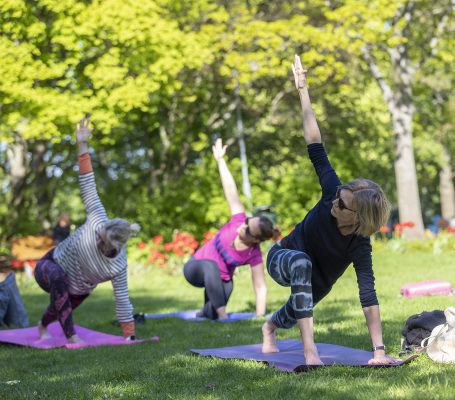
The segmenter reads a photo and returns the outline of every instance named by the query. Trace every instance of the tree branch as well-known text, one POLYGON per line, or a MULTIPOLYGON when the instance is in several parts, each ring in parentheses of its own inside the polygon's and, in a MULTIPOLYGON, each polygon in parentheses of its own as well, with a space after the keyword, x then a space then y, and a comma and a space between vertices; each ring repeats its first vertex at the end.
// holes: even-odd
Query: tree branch
POLYGON ((374 58, 371 54, 369 50, 366 46, 362 46, 362 52, 365 60, 368 64, 370 70, 373 76, 377 82, 383 94, 384 99, 388 105, 394 104, 394 99, 392 90, 390 86, 385 79, 376 62, 374 58))
POLYGON ((448 22, 450 13, 454 11, 455 9, 455 0, 451 0, 450 2, 449 9, 445 12, 444 12, 443 16, 440 20, 436 28, 435 33, 429 42, 430 44, 430 57, 434 57, 436 54, 438 42, 439 42, 440 38, 446 27, 448 22))
MULTIPOLYGON (((415 0, 410 0, 406 2, 406 3, 403 7, 398 9, 393 19, 392 26, 397 27, 397 23, 403 18, 405 18, 407 23, 406 24, 402 29, 405 30, 409 25, 412 19, 412 12, 414 8, 415 4, 415 0)), ((396 30, 398 31, 396 32, 400 32, 401 28, 396 30)))

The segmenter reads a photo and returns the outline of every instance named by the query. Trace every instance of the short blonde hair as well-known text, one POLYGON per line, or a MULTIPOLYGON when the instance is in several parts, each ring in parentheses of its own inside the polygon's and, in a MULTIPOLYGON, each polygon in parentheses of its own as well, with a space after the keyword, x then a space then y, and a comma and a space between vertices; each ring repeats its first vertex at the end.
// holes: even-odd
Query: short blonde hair
POLYGON ((355 233, 364 236, 370 236, 378 231, 380 227, 386 224, 390 214, 391 206, 384 192, 380 186, 374 182, 370 180, 362 178, 358 178, 340 186, 338 190, 346 189, 352 192, 354 196, 354 200, 356 207, 356 215, 358 223, 358 227, 355 233))
POLYGON ((106 234, 106 241, 109 246, 118 250, 120 250, 126 243, 130 237, 134 235, 140 231, 140 226, 135 223, 131 224, 126 220, 117 218, 107 221, 104 227, 106 234))

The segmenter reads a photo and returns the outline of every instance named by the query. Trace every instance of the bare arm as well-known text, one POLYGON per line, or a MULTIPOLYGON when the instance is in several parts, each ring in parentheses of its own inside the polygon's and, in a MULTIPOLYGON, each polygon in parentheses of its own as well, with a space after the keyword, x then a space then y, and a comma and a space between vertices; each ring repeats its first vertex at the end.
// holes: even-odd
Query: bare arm
POLYGON ((222 144, 222 140, 218 138, 215 144, 212 148, 214 157, 217 162, 221 180, 225 196, 227 201, 232 215, 244 212, 244 208, 239 196, 236 184, 232 175, 230 172, 228 167, 224 158, 227 146, 222 144))
POLYGON ((300 57, 296 55, 294 62, 292 65, 292 69, 294 76, 296 87, 299 93, 301 103, 304 134, 304 138, 307 145, 314 143, 321 143, 322 140, 319 128, 312 108, 309 94, 306 82, 306 76, 307 70, 302 67, 300 57))
MULTIPOLYGON (((368 307, 364 307, 363 310, 370 335, 371 337, 373 347, 383 346, 382 329, 381 323, 379 306, 377 305, 368 307)), ((393 358, 386 356, 385 350, 376 350, 373 354, 373 358, 368 362, 371 364, 392 364, 395 362, 393 358)))
POLYGON ((259 316, 264 316, 266 311, 267 291, 266 281, 265 280, 264 265, 261 263, 251 268, 253 286, 255 291, 256 299, 256 314, 259 316))

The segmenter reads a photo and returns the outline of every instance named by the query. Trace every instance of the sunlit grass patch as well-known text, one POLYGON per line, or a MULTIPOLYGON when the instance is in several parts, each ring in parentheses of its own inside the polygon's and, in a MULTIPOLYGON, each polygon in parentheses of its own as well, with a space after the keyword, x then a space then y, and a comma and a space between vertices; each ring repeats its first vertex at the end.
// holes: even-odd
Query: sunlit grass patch
MULTIPOLYGON (((436 364, 424 356, 403 367, 378 369, 335 367, 319 369, 303 374, 283 373, 261 363, 200 357, 189 353, 190 348, 207 348, 258 343, 262 340, 260 328, 264 319, 250 320, 224 324, 209 322, 188 322, 173 318, 148 320, 137 328, 138 336, 145 339, 158 334, 160 341, 128 346, 90 348, 72 351, 61 349, 44 351, 0 344, 0 399, 7 399, 276 399, 316 398, 321 399, 455 399, 455 387, 452 383, 455 366, 436 364), (9 381, 21 381, 13 384, 5 384, 9 381)), ((385 343, 392 355, 397 356, 400 348, 401 330, 407 317, 423 310, 444 309, 453 304, 453 297, 430 297, 406 299, 399 296, 400 286, 411 281, 430 279, 445 279, 455 284, 454 252, 435 255, 416 251, 402 254, 383 251, 375 253, 374 266, 377 292, 381 307, 385 343)), ((371 345, 358 297, 358 290, 354 271, 350 268, 334 287, 332 292, 315 309, 315 341, 368 349, 371 345)), ((167 312, 200 308, 203 298, 202 290, 190 286, 180 274, 170 275, 158 269, 146 269, 144 273, 132 275, 129 280, 131 298, 136 312, 167 312)), ((89 328, 120 335, 120 329, 111 323, 115 319, 113 295, 110 282, 99 286, 74 315, 75 322, 89 328)), ((243 267, 235 279, 234 292, 229 305, 230 311, 254 311, 254 296, 249 269, 243 267)), ((47 304, 48 298, 34 283, 28 282, 20 287, 32 324, 38 320, 47 304)), ((269 296, 268 311, 272 312, 287 300, 290 291, 268 279, 269 296)), ((279 331, 279 339, 299 338, 299 334, 297 328, 279 331)))

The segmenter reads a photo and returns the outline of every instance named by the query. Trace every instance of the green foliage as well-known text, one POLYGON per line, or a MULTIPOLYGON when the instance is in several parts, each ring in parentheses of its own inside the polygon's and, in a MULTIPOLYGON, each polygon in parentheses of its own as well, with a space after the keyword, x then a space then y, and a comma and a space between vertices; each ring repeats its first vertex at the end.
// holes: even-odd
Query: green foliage
MULTIPOLYGON (((0 91, 0 179, 3 183, 0 196, 1 237, 22 233, 38 233, 62 211, 70 211, 76 224, 84 220, 75 170, 76 152, 73 136, 74 124, 89 111, 95 128, 91 144, 94 149, 93 161, 100 195, 109 214, 140 221, 147 236, 162 233, 169 238, 175 228, 201 235, 210 227, 218 227, 230 217, 210 154, 210 143, 216 134, 235 144, 236 124, 236 101, 234 89, 238 87, 247 148, 254 205, 274 204, 280 225, 287 232, 319 198, 318 183, 306 155, 301 126, 301 112, 289 66, 295 53, 299 53, 310 70, 308 80, 314 108, 330 158, 343 181, 362 175, 382 184, 392 201, 396 200, 390 120, 386 105, 361 56, 361 46, 370 45, 381 67, 387 67, 387 50, 398 46, 404 39, 391 28, 391 20, 406 1, 379 0, 360 2, 352 0, 330 3, 323 1, 241 1, 219 2, 211 0, 179 1, 162 0, 82 2, 74 0, 4 1, 0 6, 0 51, 2 55, 0 91), (8 149, 23 139, 25 143, 26 171, 23 180, 16 181, 8 149), (45 153, 38 153, 44 143, 45 153)), ((419 1, 416 7, 416 22, 407 40, 412 41, 410 59, 417 64, 413 96, 417 112, 414 123, 415 150, 423 207, 430 216, 438 211, 438 173, 444 145, 455 159, 455 142, 449 137, 453 129, 453 36, 450 29, 443 31, 430 56, 426 56, 431 35, 448 2, 437 0, 438 8, 419 1)), ((231 164, 237 183, 241 187, 236 145, 230 147, 231 164)), ((448 27, 453 26, 453 16, 449 14, 448 27)))

